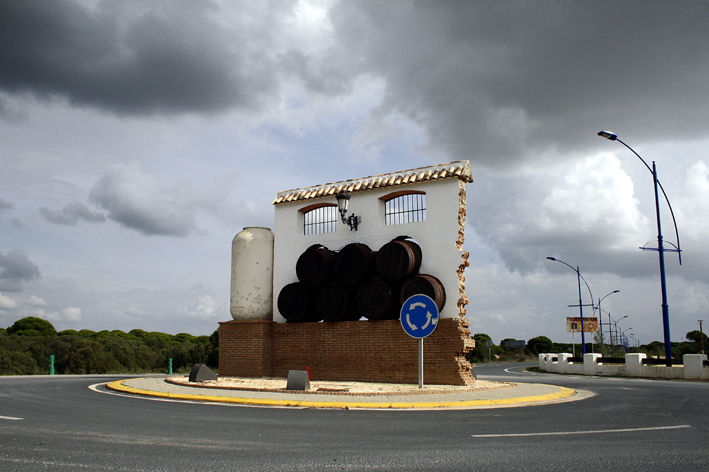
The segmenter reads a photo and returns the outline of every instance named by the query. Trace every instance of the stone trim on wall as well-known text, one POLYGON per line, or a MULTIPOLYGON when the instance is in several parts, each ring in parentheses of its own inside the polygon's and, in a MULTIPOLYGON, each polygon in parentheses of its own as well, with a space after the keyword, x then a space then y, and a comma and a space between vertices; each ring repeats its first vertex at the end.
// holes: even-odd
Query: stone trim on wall
MULTIPOLYGON (((467 213, 466 207, 467 203, 467 194, 464 181, 459 179, 459 187, 458 232, 458 237, 456 243, 458 250, 462 251, 465 238, 465 221, 467 213)), ((468 261, 469 256, 469 252, 465 251, 461 256, 462 262, 456 271, 459 284, 458 293, 459 291, 459 298, 456 305, 459 308, 459 317, 465 317, 466 313, 465 306, 469 304, 469 300, 466 294, 464 272, 466 267, 470 265, 468 261)))

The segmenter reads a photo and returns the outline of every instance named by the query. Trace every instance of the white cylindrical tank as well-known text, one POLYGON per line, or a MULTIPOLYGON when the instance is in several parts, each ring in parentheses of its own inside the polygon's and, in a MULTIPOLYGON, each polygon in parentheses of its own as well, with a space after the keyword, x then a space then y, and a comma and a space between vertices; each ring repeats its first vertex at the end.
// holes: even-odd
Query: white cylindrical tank
POLYGON ((232 244, 232 262, 230 311, 234 320, 272 320, 273 300, 273 272, 274 234, 269 228, 257 227, 246 227, 234 237, 232 244))

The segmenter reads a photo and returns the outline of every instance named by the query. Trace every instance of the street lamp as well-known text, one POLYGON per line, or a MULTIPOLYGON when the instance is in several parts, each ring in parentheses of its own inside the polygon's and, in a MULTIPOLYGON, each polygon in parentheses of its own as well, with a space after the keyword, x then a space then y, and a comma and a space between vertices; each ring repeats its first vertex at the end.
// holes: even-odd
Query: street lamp
POLYGON ((636 348, 638 343, 637 337, 636 339, 634 332, 633 334, 630 334, 631 342, 632 347, 636 348))
MULTIPOLYGON (((614 322, 614 327, 616 342, 616 346, 619 342, 618 335, 618 329, 617 324, 622 320, 628 317, 628 315, 626 315, 614 322)), ((611 349, 612 351, 612 347, 611 345, 611 349)))
POLYGON ((622 343, 625 348, 625 349, 627 353, 628 347, 628 336, 626 336, 626 333, 630 333, 628 332, 632 331, 632 328, 625 329, 627 330, 622 331, 621 336, 623 341, 622 343))
POLYGON ((601 302, 607 297, 612 294, 621 292, 619 291, 621 290, 614 290, 598 300, 598 307, 600 326, 600 333, 601 348, 603 351, 603 338, 602 319, 601 302))
POLYGON ((657 226, 658 230, 658 248, 652 248, 640 247, 644 250, 658 250, 659 258, 661 283, 663 326, 666 366, 670 367, 672 364, 671 358, 672 358, 670 334, 669 315, 666 286, 664 255, 665 251, 678 252, 679 262, 681 266, 681 252, 678 232, 675 218, 668 198, 662 186, 657 177, 655 161, 652 162, 652 168, 648 165, 640 155, 628 145, 618 138, 617 134, 609 131, 599 131, 598 135, 612 141, 617 141, 623 145, 639 158, 653 175, 655 200, 657 226), (677 241, 677 246, 673 249, 668 249, 664 248, 661 227, 658 186, 662 191, 673 219, 677 241))
POLYGON ((343 223, 349 226, 351 231, 353 230, 357 231, 358 221, 358 217, 353 214, 346 218, 346 214, 348 210, 349 201, 352 196, 343 189, 335 195, 338 205, 338 209, 343 223))
POLYGON ((704 347, 704 338, 702 326, 703 320, 698 320, 700 326, 700 330, 701 348, 701 353, 704 354, 705 354, 704 347))
POLYGON ((579 307, 581 323, 582 347, 582 353, 586 354, 584 320, 583 317, 581 287, 580 282, 582 278, 586 285, 590 295, 591 299, 591 306, 593 306, 593 299, 592 294, 590 288, 585 280, 581 275, 578 266, 575 268, 567 263, 563 261, 557 259, 553 257, 547 257, 548 260, 559 262, 567 266, 573 270, 577 273, 578 288, 579 296, 579 307))

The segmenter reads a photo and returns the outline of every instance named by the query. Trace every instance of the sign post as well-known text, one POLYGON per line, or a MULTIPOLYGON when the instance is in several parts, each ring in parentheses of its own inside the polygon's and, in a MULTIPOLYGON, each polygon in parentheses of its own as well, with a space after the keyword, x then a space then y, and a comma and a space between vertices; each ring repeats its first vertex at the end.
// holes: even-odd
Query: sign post
POLYGON ((417 294, 408 298, 403 304, 400 313, 400 322, 405 332, 410 336, 419 340, 419 388, 423 388, 423 339, 433 333, 438 324, 439 314, 438 308, 433 299, 426 295, 421 294, 417 294))

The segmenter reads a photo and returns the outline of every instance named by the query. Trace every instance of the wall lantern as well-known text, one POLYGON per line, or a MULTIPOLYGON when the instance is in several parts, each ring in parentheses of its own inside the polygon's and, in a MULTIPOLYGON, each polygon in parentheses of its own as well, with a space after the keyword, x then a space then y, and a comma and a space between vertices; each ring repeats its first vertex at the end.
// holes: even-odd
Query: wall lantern
POLYGON ((345 216, 348 210, 349 201, 351 197, 351 195, 342 190, 336 194, 336 198, 338 203, 338 209, 341 216, 342 222, 350 227, 350 230, 354 230, 357 231, 358 221, 358 217, 353 214, 348 217, 345 216))

